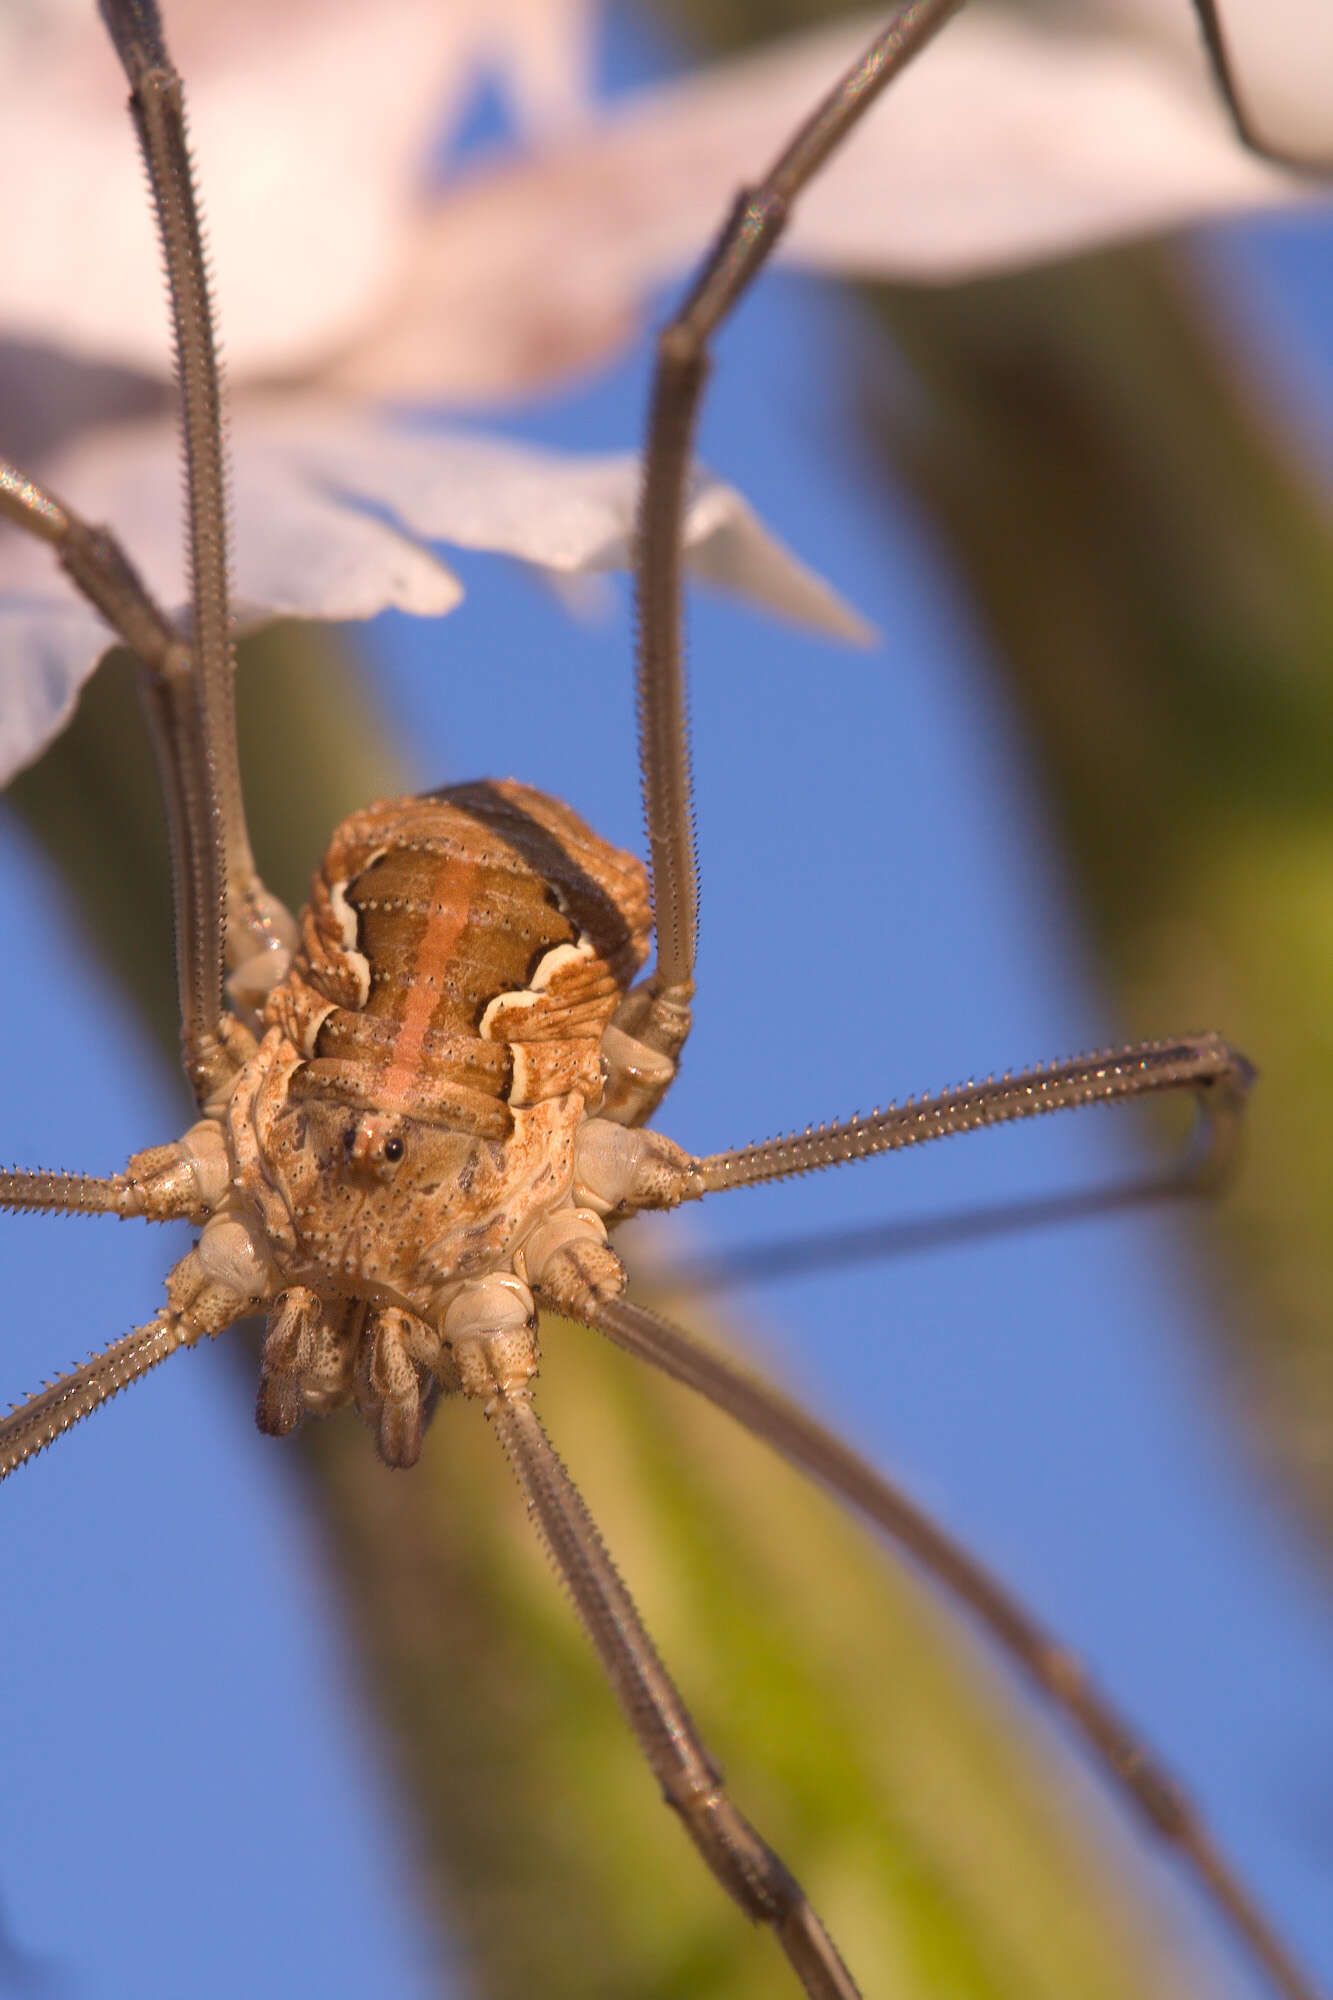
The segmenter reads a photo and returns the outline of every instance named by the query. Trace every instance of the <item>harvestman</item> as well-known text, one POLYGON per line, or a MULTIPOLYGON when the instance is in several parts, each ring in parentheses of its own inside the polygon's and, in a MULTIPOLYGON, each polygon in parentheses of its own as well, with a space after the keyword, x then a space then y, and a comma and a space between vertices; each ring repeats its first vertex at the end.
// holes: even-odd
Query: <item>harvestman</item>
MULTIPOLYGON (((775 1392, 624 1296, 625 1274, 606 1229, 628 1215, 1037 1113, 1182 1089, 1197 1092, 1215 1128, 1235 1121, 1251 1072, 1215 1035, 1117 1048, 704 1159, 643 1128, 669 1087, 690 1025, 696 898, 681 640, 680 529, 710 339, 773 248, 793 199, 878 93, 958 7, 959 0, 914 0, 816 110, 759 187, 745 191, 658 346, 637 543, 640 748, 652 870, 598 840, 566 806, 508 780, 371 806, 336 829, 299 923, 263 888, 249 851, 235 746, 219 380, 180 92, 152 0, 101 0, 127 78, 168 265, 183 412, 193 610, 188 635, 158 610, 108 531, 90 526, 12 467, 0 466, 0 502, 7 517, 51 544, 61 565, 138 659, 169 821, 184 1062, 201 1117, 181 1141, 135 1154, 123 1174, 102 1178, 35 1171, 0 1173, 0 1202, 15 1208, 191 1220, 202 1233, 169 1275, 159 1315, 0 1420, 0 1479, 174 1351, 266 1310, 257 1422, 271 1435, 353 1401, 388 1466, 410 1466, 441 1391, 481 1401, 662 1792, 722 1885, 750 1916, 769 1925, 813 2000, 848 2000, 858 1989, 797 1881, 734 1805, 533 1407, 539 1305, 581 1321, 710 1399, 898 1541, 961 1599, 1074 1724, 1111 1778, 1175 1847, 1283 1994, 1314 2000, 1312 1990, 1175 1787, 1066 1656, 989 1576, 850 1450, 775 1392), (655 935, 656 967, 634 985, 655 935)), ((1209 0, 1199 0, 1204 34, 1235 122, 1249 144, 1209 0)))

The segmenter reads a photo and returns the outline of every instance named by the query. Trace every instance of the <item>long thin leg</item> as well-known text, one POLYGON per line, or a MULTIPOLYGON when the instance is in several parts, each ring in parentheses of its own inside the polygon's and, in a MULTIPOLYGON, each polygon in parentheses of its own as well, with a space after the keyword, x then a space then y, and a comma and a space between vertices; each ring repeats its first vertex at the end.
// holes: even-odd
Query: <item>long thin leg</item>
POLYGON ((594 1119, 580 1132, 576 1171, 579 1182, 605 1213, 622 1217, 642 1210, 665 1209, 727 1189, 752 1186, 987 1127, 1065 1110, 1185 1090, 1195 1092, 1201 1114, 1201 1128, 1171 1183, 1179 1191, 1212 1189, 1222 1180, 1235 1152, 1246 1096, 1255 1074, 1246 1059, 1213 1034, 1171 1042, 1140 1043, 968 1084, 954 1090, 726 1152, 695 1158, 659 1131, 622 1132, 612 1120, 594 1119))
POLYGON ((965 1132, 1063 1110, 1189 1089, 1198 1092, 1205 1116, 1208 1144, 1191 1162, 1191 1177, 1199 1181, 1217 1175, 1231 1149, 1254 1070, 1218 1036, 1208 1034, 1179 1041, 1135 1044, 984 1081, 847 1120, 692 1161, 683 1198, 788 1177, 965 1132))
MULTIPOLYGON (((708 341, 763 265, 780 234, 794 198, 890 80, 921 50, 962 0, 910 0, 812 114, 756 189, 742 191, 720 238, 696 276, 681 307, 659 338, 649 417, 645 477, 637 524, 636 568, 639 734, 644 803, 649 835, 658 959, 650 987, 677 1009, 689 1003, 694 965, 697 891, 681 627, 681 534, 695 421, 708 367, 708 341)), ((639 1035, 650 1048, 664 1044, 641 1025, 639 1035)))
POLYGON ((154 1319, 39 1392, 0 1421, 0 1480, 4 1479, 74 1425, 174 1353, 200 1336, 176 1315, 165 1310, 154 1319))
MULTIPOLYGON (((230 607, 223 397, 215 343, 203 235, 188 151, 182 85, 166 51, 155 0, 101 0, 101 12, 130 84, 130 105, 148 173, 168 280, 182 422, 192 618, 184 669, 174 653, 175 674, 155 671, 148 706, 167 756, 183 756, 195 810, 180 816, 191 857, 177 871, 196 880, 208 906, 192 912, 199 1005, 214 1030, 221 1015, 223 960, 235 967, 295 940, 289 917, 263 890, 255 870, 243 810, 235 730, 233 633, 230 607)), ((109 556, 160 627, 163 623, 115 548, 109 556)), ((170 813, 173 782, 166 781, 170 813)))
POLYGON ((201 1104, 219 1078, 222 1001, 224 863, 207 742, 188 649, 110 535, 83 522, 50 493, 11 465, 0 460, 0 515, 51 544, 64 570, 139 660, 141 698, 150 726, 167 820, 172 869, 177 981, 185 1068, 201 1104))
POLYGON ((249 1310, 249 1303, 207 1277, 193 1251, 177 1264, 168 1278, 168 1305, 151 1321, 32 1396, 0 1421, 0 1482, 83 1419, 177 1351, 224 1330, 249 1310))
POLYGON ((610 1297, 588 1303, 578 1315, 622 1348, 699 1393, 891 1537, 980 1621, 1019 1668, 1074 1725, 1113 1785, 1136 1806, 1149 1825, 1179 1852, 1213 1904, 1289 2000, 1319 2000, 1316 1992, 1216 1846, 1180 1788, 1093 1686, 1078 1663, 986 1569, 856 1453, 763 1381, 743 1371, 675 1325, 624 1298, 610 1297))
POLYGON ((199 208, 188 154, 182 84, 168 56, 155 0, 101 0, 100 10, 131 87, 130 105, 148 173, 167 273, 182 416, 194 652, 204 726, 224 828, 239 819, 240 793, 235 754, 232 636, 229 591, 222 397, 199 208))
POLYGON ((486 1408, 557 1570, 566 1586, 621 1705, 670 1806, 677 1812, 713 1874, 747 1914, 771 1927, 811 2000, 857 2000, 858 1989, 797 1881, 727 1797, 720 1773, 704 1748, 687 1709, 661 1661, 581 1497, 548 1440, 525 1388, 493 1396, 486 1408))
POLYGON ((277 955, 296 943, 295 921, 257 876, 238 792, 235 813, 225 832, 217 808, 207 727, 189 645, 151 595, 110 530, 88 524, 45 487, 0 458, 0 515, 51 546, 61 567, 137 659, 142 704, 149 723, 167 818, 173 880, 178 991, 186 1067, 201 1102, 208 1096, 218 1064, 218 1024, 222 1013, 221 969, 224 959, 231 970, 268 954, 282 973, 277 955))
MULTIPOLYGON (((39 1170, 0 1170, 0 1210, 78 1214, 112 1214, 125 1219, 145 1215, 143 1186, 125 1174, 97 1177, 39 1170)), ((181 1208, 175 1216, 191 1215, 193 1210, 181 1208)))
POLYGON ((1246 148, 1264 158, 1293 170, 1322 178, 1333 172, 1333 153, 1306 155, 1290 151, 1261 133, 1254 123, 1238 85, 1220 12, 1215 0, 1192 0, 1212 73, 1236 134, 1246 148))
POLYGON ((109 1176, 92 1176, 37 1169, 0 1170, 0 1210, 78 1214, 110 1214, 125 1219, 206 1221, 226 1195, 230 1182, 230 1165, 221 1127, 208 1119, 193 1128, 181 1141, 146 1149, 133 1156, 124 1172, 109 1176))
POLYGON ((264 892, 254 866, 244 815, 235 726, 233 629, 230 601, 223 389, 217 354, 200 209, 188 150, 183 86, 166 49, 156 0, 100 0, 100 10, 131 86, 130 105, 148 173, 167 272, 182 415, 192 607, 191 640, 204 739, 220 833, 231 966, 294 942, 294 928, 282 907, 264 892))

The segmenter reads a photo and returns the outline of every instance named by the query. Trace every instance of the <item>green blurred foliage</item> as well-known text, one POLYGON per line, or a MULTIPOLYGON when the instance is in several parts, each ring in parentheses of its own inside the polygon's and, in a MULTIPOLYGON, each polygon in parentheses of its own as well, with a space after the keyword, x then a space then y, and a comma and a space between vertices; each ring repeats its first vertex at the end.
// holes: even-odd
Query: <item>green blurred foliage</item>
POLYGON ((1333 1525, 1333 1229, 1333 1039, 1328 1026, 1333 974, 1333 566, 1327 498, 1226 350, 1212 295, 1166 250, 1137 250, 946 294, 883 293, 876 301, 888 333, 929 399, 924 425, 865 383, 865 401, 889 453, 945 539, 1031 732, 1100 939, 1108 977, 1130 1035, 1217 1025, 1256 1061, 1262 1078, 1249 1107, 1245 1155, 1221 1217, 1199 1221, 1217 1276, 1207 1322, 1218 1340, 1233 1411, 1251 1441, 1325 1534, 1333 1525))

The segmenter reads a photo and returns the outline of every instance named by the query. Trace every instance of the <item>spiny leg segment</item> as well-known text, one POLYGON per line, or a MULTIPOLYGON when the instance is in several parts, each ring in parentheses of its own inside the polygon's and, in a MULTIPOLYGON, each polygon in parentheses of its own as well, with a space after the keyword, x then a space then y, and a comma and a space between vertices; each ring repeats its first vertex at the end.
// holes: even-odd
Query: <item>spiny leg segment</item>
POLYGON ((668 1805, 677 1813, 709 1868, 749 1917, 770 1926, 811 2000, 858 2000, 858 1989, 798 1881, 728 1798, 720 1772, 705 1749, 690 1714, 660 1658, 581 1497, 547 1438, 526 1387, 515 1391, 500 1390, 487 1405, 487 1413, 518 1480, 535 1523, 668 1805))
POLYGON ((665 1209, 718 1192, 760 1184, 1033 1117, 1189 1090, 1195 1094, 1202 1121, 1202 1140, 1191 1146, 1179 1179, 1192 1185, 1209 1185, 1223 1173, 1234 1151, 1253 1070, 1249 1062, 1214 1033, 1174 1041, 1140 1043, 984 1080, 852 1118, 712 1155, 692 1156, 661 1132, 624 1130, 610 1120, 593 1120, 579 1133, 575 1176, 604 1213, 621 1218, 640 1211, 665 1209))
MULTIPOLYGON (((0 1420, 0 1481, 178 1349, 223 1330, 243 1314, 249 1302, 209 1276, 197 1251, 189 1252, 167 1279, 167 1307, 147 1324, 53 1382, 0 1420)), ((146 1149, 133 1157, 124 1173, 102 1177, 33 1170, 0 1171, 0 1208, 73 1214, 111 1214, 124 1219, 205 1221, 214 1211, 227 1182, 228 1166, 220 1126, 204 1119, 178 1142, 146 1149)))
MULTIPOLYGON (((698 871, 694 832, 683 634, 683 529, 694 438, 715 335, 758 275, 780 238, 799 195, 886 87, 923 50, 961 5, 963 0, 909 0, 817 107, 755 187, 742 189, 720 235, 688 286, 682 303, 659 335, 650 397, 643 486, 636 527, 635 584, 638 648, 637 688, 639 747, 658 957, 654 972, 623 1008, 618 1026, 667 1059, 666 1080, 688 1033, 696 948, 698 871)), ((1192 0, 1210 67, 1243 144, 1273 161, 1327 172, 1329 164, 1295 161, 1259 133, 1244 108, 1214 0, 1192 0)), ((647 1089, 633 1104, 611 1105, 607 1114, 635 1124, 649 1113, 666 1086, 662 1081, 654 1097, 647 1089)))
POLYGON ((131 87, 130 107, 146 166, 167 273, 182 422, 192 614, 191 633, 198 732, 211 773, 210 791, 220 850, 224 929, 240 930, 248 940, 231 939, 230 963, 294 941, 294 933, 279 940, 273 933, 280 909, 258 883, 246 829, 235 729, 233 621, 230 602, 225 414, 210 295, 206 248, 187 141, 183 86, 168 55, 155 0, 101 0, 100 9, 131 87))
MULTIPOLYGON (((0 515, 49 544, 74 584, 136 657, 165 802, 173 870, 177 979, 186 1072, 201 1107, 227 1089, 251 1041, 223 1004, 223 969, 262 957, 273 967, 295 936, 290 917, 257 879, 245 825, 236 758, 221 396, 201 228, 188 155, 181 83, 167 55, 153 0, 102 0, 102 15, 125 70, 163 243, 183 413, 192 616, 188 638, 159 607, 110 533, 87 523, 16 468, 0 461, 0 515)), ((211 1278, 193 1251, 170 1274, 166 1310, 0 1420, 0 1479, 178 1348, 230 1325, 247 1302, 211 1278)), ((204 1221, 225 1192, 229 1172, 220 1127, 206 1120, 178 1144, 138 1154, 124 1174, 109 1177, 13 1171, 0 1175, 0 1204, 13 1208, 204 1221)))
MULTIPOLYGON (((131 101, 161 232, 170 293, 184 426, 192 619, 188 638, 159 607, 110 532, 85 522, 21 470, 0 460, 0 515, 52 546, 70 579, 136 657, 164 798, 172 858, 178 991, 186 1072, 200 1106, 225 1090, 242 1062, 250 1039, 223 1004, 223 966, 265 968, 247 989, 256 995, 277 974, 296 933, 290 916, 257 878, 245 824, 236 756, 221 397, 201 228, 188 155, 181 83, 167 55, 153 0, 103 0, 101 11, 131 85, 131 101)), ((189 1257, 171 1275, 165 1312, 40 1393, 0 1423, 0 1478, 180 1347, 233 1322, 247 1302, 199 1276, 189 1257)), ((220 1127, 205 1122, 178 1144, 135 1156, 125 1174, 108 1177, 13 1171, 0 1175, 0 1206, 204 1221, 221 1197, 227 1177, 220 1127)))
POLYGON ((1254 1071, 1248 1061, 1216 1035, 1206 1034, 1171 1042, 1138 1043, 969 1084, 864 1115, 691 1161, 688 1197, 785 1178, 964 1133, 1056 1112, 1189 1090, 1195 1092, 1204 1125, 1204 1146, 1191 1148, 1188 1171, 1194 1180, 1219 1174, 1233 1152, 1254 1071))
POLYGON ((9 463, 0 461, 0 514, 53 546, 62 568, 136 658, 142 706, 149 723, 165 807, 172 864, 177 982, 185 1068, 200 1103, 227 1071, 221 1062, 224 862, 210 757, 194 666, 187 644, 151 596, 110 532, 84 522, 53 495, 9 463))
POLYGON ((0 515, 52 546, 68 576, 136 657, 166 808, 172 860, 178 988, 186 1070, 200 1105, 235 1072, 226 1050, 231 1025, 223 1003, 223 969, 249 967, 241 986, 246 999, 279 976, 296 934, 290 916, 258 879, 246 828, 236 751, 221 379, 216 356, 202 229, 189 161, 182 87, 165 49, 156 8, 149 0, 103 0, 101 11, 131 86, 131 104, 159 224, 170 294, 183 423, 192 614, 188 637, 158 606, 109 530, 88 524, 19 469, 0 460, 0 515))
MULTIPOLYGON (((709 1350, 684 1330, 623 1298, 625 1270, 608 1244, 585 1243, 571 1248, 538 1290, 542 1304, 600 1330, 615 1344, 700 1393, 893 1539, 977 1619, 1030 1680, 1071 1721, 1110 1781, 1182 1858, 1213 1904, 1289 2000, 1318 2000, 1314 1990, 1175 1782, 1087 1678, 1079 1664, 986 1569, 859 1456, 772 1388, 709 1350)), ((1214 1171, 1233 1141, 1252 1074, 1249 1064, 1214 1035, 1150 1044, 1040 1067, 730 1153, 693 1159, 661 1134, 607 1130, 606 1151, 597 1140, 586 1156, 594 1179, 610 1168, 621 1175, 621 1213, 674 1206, 677 1202, 1050 1112, 1190 1087, 1198 1094, 1211 1141, 1203 1166, 1214 1171)))
POLYGON ((167 1306, 147 1323, 34 1395, 0 1420, 0 1482, 107 1401, 179 1350, 225 1330, 248 1311, 251 1302, 211 1277, 197 1251, 191 1250, 167 1276, 167 1306))
POLYGON ((742 191, 721 236, 689 286, 682 305, 660 335, 650 400, 644 478, 636 529, 635 579, 638 644, 637 694, 640 756, 658 955, 632 1023, 637 1040, 674 1060, 688 1032, 696 944, 697 884, 682 631, 682 533, 696 420, 708 372, 710 340, 757 275, 777 241, 796 196, 894 77, 924 48, 963 0, 909 0, 822 102, 755 188, 742 191))
POLYGON ((1135 1807, 1148 1826, 1177 1853, 1215 1907, 1289 2000, 1319 2000, 1318 1994, 1222 1853, 1177 1782, 1089 1679, 1080 1664, 986 1568, 850 1447, 761 1379, 708 1348, 679 1326, 621 1297, 585 1300, 579 1316, 619 1347, 698 1392, 893 1540, 980 1623, 1047 1700, 1070 1721, 1111 1785, 1135 1807))
POLYGON ((56 1171, 11 1169, 0 1171, 0 1209, 78 1214, 110 1213, 125 1219, 207 1221, 226 1193, 231 1167, 221 1127, 215 1119, 201 1119, 180 1140, 145 1149, 132 1156, 124 1172, 109 1176, 89 1176, 56 1171))

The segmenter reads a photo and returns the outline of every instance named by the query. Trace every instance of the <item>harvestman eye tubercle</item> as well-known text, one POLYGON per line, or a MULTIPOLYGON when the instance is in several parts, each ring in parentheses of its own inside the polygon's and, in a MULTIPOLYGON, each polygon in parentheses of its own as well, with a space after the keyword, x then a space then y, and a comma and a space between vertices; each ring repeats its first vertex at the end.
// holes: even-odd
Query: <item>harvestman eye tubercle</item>
MULTIPOLYGON (((1314 1991, 1176 1786, 1066 1654, 982 1568, 863 1460, 782 1396, 625 1295, 626 1274, 609 1234, 633 1214, 1038 1114, 1183 1090, 1196 1094, 1214 1140, 1228 1139, 1252 1078, 1248 1063, 1213 1033, 1132 1044, 703 1158, 646 1126, 670 1087, 691 1024, 697 887, 681 636, 681 541, 693 436, 714 336, 769 255, 800 192, 877 96, 946 22, 961 0, 913 0, 821 102, 760 183, 743 191, 657 347, 636 545, 640 751, 650 868, 598 838, 567 805, 509 779, 372 804, 335 828, 298 919, 262 886, 249 848, 235 740, 221 393, 181 93, 152 0, 102 0, 102 12, 127 76, 170 278, 187 474, 191 619, 178 627, 154 602, 109 529, 92 526, 16 468, 0 463, 0 511, 41 540, 135 658, 159 764, 172 855, 183 1057, 199 1116, 180 1141, 143 1150, 110 1178, 20 1170, 0 1174, 0 1203, 15 1208, 193 1222, 200 1236, 169 1274, 158 1315, 0 1420, 0 1480, 157 1363, 259 1311, 267 1316, 256 1416, 271 1436, 351 1403, 387 1467, 411 1467, 442 1395, 480 1402, 660 1789, 717 1879, 750 1918, 769 1926, 812 2000, 848 2000, 860 1990, 797 1880, 735 1805, 534 1407, 540 1308, 561 1312, 699 1392, 896 1541, 959 1599, 1075 1728, 1110 1779, 1179 1857, 1288 2000, 1315 2000, 1314 1991)), ((1211 5, 1197 8, 1234 121, 1249 139, 1211 5)))

